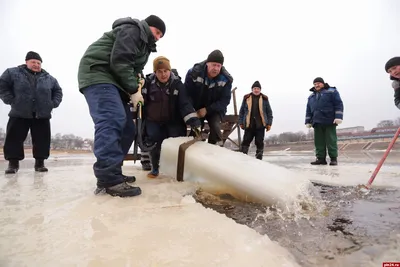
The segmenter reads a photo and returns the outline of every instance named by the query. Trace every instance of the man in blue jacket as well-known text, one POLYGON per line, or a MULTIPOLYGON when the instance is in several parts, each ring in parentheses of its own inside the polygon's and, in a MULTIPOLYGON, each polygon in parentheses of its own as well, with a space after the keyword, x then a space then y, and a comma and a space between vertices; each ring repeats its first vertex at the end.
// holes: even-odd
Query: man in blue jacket
POLYGON ((208 143, 213 144, 218 144, 222 145, 222 137, 220 123, 226 112, 231 99, 231 91, 233 79, 223 65, 224 61, 224 56, 220 50, 215 50, 210 53, 208 59, 196 64, 187 72, 185 80, 185 86, 191 101, 202 123, 202 129, 204 126, 204 120, 207 120, 210 128, 208 143))
POLYGON ((316 152, 316 161, 310 163, 313 165, 327 165, 326 157, 327 151, 331 160, 329 165, 337 165, 338 150, 337 141, 336 126, 342 122, 343 118, 343 113, 344 107, 339 93, 335 87, 330 87, 322 78, 318 77, 313 80, 314 87, 309 90, 313 93, 308 98, 305 123, 307 128, 314 127, 314 141, 316 152))
POLYGON ((47 172, 48 170, 44 165, 44 161, 50 156, 51 132, 50 121, 53 109, 58 107, 62 101, 63 95, 62 90, 57 80, 41 67, 42 59, 40 55, 33 51, 29 51, 25 58, 25 64, 13 68, 9 68, 0 76, 0 99, 6 104, 11 106, 4 147, 4 158, 9 161, 8 167, 5 171, 6 174, 12 174, 17 173, 19 166, 19 161, 24 160, 24 149, 23 144, 29 131, 32 137, 33 155, 35 159, 35 171, 40 172, 47 172))
POLYGON ((385 71, 390 74, 390 78, 393 82, 392 81, 392 86, 394 90, 394 101, 395 105, 399 110, 400 108, 400 61, 400 57, 392 57, 385 65, 385 71))

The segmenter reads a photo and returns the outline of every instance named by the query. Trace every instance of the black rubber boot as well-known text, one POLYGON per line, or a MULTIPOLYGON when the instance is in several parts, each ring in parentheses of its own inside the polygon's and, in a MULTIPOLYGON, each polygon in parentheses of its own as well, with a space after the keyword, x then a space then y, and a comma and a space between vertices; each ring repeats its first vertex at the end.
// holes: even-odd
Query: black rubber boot
POLYGON ((317 158, 316 161, 309 163, 312 165, 327 165, 327 163, 326 159, 322 158, 317 158))
POLYGON ((146 171, 150 171, 152 168, 151 163, 147 161, 145 162, 141 162, 142 166, 142 170, 146 171))
POLYGON ((44 160, 40 159, 36 159, 35 162, 35 167, 34 165, 35 171, 40 172, 47 172, 48 170, 44 165, 44 160))
POLYGON ((126 184, 126 182, 125 182, 106 188, 99 188, 99 187, 95 190, 94 194, 101 194, 106 193, 112 196, 127 197, 131 197, 140 195, 142 193, 140 187, 136 187, 126 184))
POLYGON ((19 161, 17 160, 9 160, 8 168, 5 170, 5 174, 14 174, 18 172, 19 168, 19 161))
POLYGON ((262 160, 263 156, 263 150, 256 150, 256 154, 255 157, 260 160, 262 160))
POLYGON ((338 165, 337 158, 331 158, 330 164, 328 165, 334 166, 338 165))
POLYGON ((241 152, 245 154, 248 154, 249 148, 249 146, 242 146, 241 148, 241 152))

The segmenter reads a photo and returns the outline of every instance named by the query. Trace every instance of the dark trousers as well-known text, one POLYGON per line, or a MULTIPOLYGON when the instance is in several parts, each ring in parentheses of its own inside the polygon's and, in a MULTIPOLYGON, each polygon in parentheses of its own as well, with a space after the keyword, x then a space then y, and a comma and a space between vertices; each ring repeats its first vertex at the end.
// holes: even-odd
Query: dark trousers
POLYGON ((201 118, 202 128, 204 128, 204 120, 205 118, 207 120, 209 127, 210 130, 208 138, 208 143, 212 144, 216 144, 217 142, 222 141, 221 124, 220 126, 221 119, 220 115, 218 113, 214 113, 209 115, 207 114, 204 119, 202 119, 201 118))
POLYGON ((3 147, 4 157, 7 160, 23 160, 25 155, 24 154, 24 142, 26 138, 29 131, 30 130, 32 141, 32 149, 34 158, 40 160, 44 160, 48 158, 50 153, 51 134, 50 123, 50 119, 29 119, 10 117, 7 125, 5 142, 3 147))
POLYGON ((338 154, 337 139, 336 129, 336 125, 314 125, 314 141, 316 153, 316 157, 319 158, 324 159, 326 158, 327 150, 330 158, 337 158, 338 154))
POLYGON ((244 147, 249 147, 254 138, 255 140, 255 144, 258 152, 259 151, 263 151, 264 149, 264 142, 265 132, 265 128, 261 128, 257 129, 253 128, 248 128, 250 129, 246 129, 244 135, 242 143, 243 148, 244 147))
POLYGON ((186 130, 183 126, 170 124, 166 123, 159 123, 151 121, 146 121, 146 134, 150 142, 157 142, 156 146, 150 153, 151 163, 154 169, 159 169, 159 163, 161 151, 162 142, 166 139, 171 137, 175 137, 186 136, 186 130))
POLYGON ((118 88, 110 84, 98 84, 88 87, 83 90, 95 128, 94 141, 94 153, 97 160, 93 166, 94 173, 97 178, 97 187, 109 187, 123 182, 124 178, 121 167, 125 156, 128 152, 133 142, 134 137, 135 127, 129 105, 122 102, 118 88))

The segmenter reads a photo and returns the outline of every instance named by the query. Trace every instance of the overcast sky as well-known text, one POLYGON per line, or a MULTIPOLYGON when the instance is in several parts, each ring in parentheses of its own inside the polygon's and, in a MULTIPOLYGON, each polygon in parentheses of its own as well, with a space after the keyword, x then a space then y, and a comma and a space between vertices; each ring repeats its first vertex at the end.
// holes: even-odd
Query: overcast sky
MULTIPOLYGON (((93 125, 84 96, 78 91, 77 72, 80 59, 87 47, 110 29, 114 20, 127 16, 142 19, 153 13, 166 21, 166 36, 157 43, 158 53, 152 53, 144 70, 146 74, 152 71, 152 60, 162 54, 170 59, 172 67, 177 68, 182 78, 194 63, 204 60, 213 49, 220 49, 225 57, 225 66, 234 78, 233 86, 238 88, 237 95, 239 107, 244 94, 249 93, 253 81, 260 80, 263 93, 269 96, 274 118, 271 134, 278 134, 284 131, 305 130, 304 123, 306 101, 314 78, 320 76, 339 90, 345 106, 343 127, 362 125, 369 129, 382 119, 395 119, 400 113, 393 103, 393 89, 384 68, 385 61, 394 56, 400 56, 400 16, 400 1, 396 0, 272 1, 218 1, 204 0, 200 2, 166 1, 125 1, 121 0, 105 1, 80 0, 78 5, 70 1, 20 0, 0 0, 0 7, 0 72, 23 63, 26 53, 31 50, 38 52, 43 60, 42 67, 58 80, 63 90, 64 97, 60 107, 53 112, 52 133, 72 134, 93 138, 93 125)), ((8 118, 9 107, 0 102, 0 127, 5 128, 8 118)), ((233 114, 233 99, 227 111, 233 114)))

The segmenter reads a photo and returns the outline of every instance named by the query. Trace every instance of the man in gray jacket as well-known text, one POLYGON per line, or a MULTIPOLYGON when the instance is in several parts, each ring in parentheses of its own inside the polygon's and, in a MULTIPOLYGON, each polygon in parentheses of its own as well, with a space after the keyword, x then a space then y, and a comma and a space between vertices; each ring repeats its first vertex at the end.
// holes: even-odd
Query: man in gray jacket
POLYGON ((19 168, 19 161, 24 159, 24 148, 23 144, 29 131, 31 132, 33 157, 35 158, 35 171, 42 172, 47 172, 48 170, 44 165, 44 161, 48 158, 50 153, 51 133, 50 122, 52 110, 60 105, 63 95, 62 90, 58 83, 59 82, 41 67, 42 59, 38 53, 31 51, 27 53, 25 60, 26 63, 17 67, 6 69, 0 78, 0 99, 6 104, 11 106, 11 110, 9 113, 9 120, 7 125, 5 142, 3 150, 5 159, 9 161, 9 165, 5 172, 7 174, 12 174, 17 172, 19 168))

